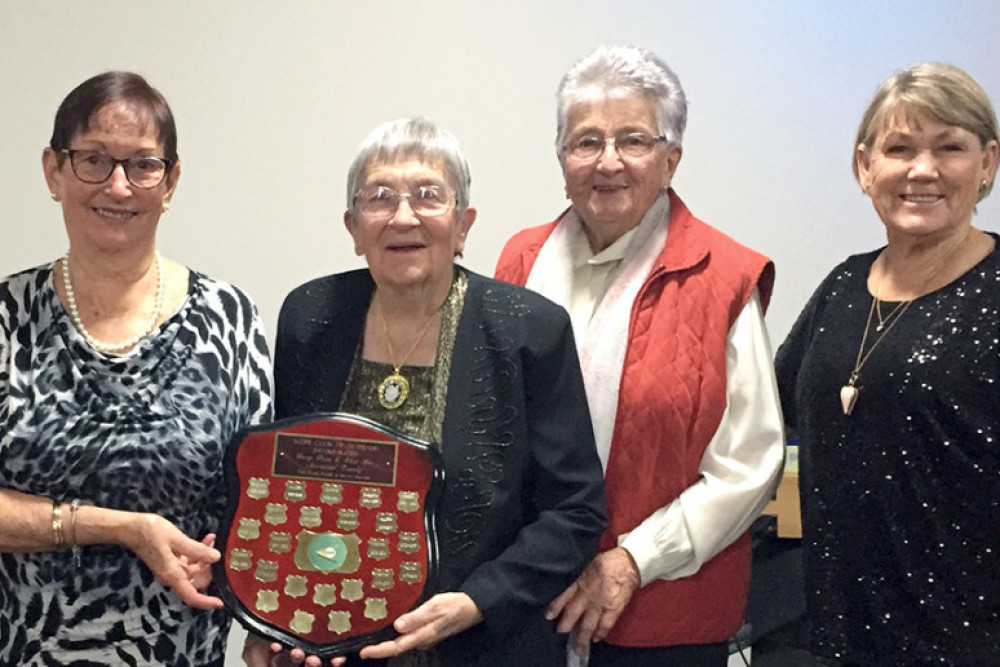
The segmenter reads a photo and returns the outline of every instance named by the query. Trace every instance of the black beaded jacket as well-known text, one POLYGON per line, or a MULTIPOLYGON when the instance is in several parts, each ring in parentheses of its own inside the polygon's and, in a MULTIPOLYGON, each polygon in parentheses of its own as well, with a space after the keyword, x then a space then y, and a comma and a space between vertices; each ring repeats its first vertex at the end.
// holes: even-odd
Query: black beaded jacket
MULTIPOLYGON (((564 309, 530 291, 468 272, 469 284, 456 335, 440 447, 445 465, 445 486, 438 508, 441 590, 466 592, 482 611, 484 622, 441 643, 437 650, 445 665, 565 665, 565 640, 544 617, 544 607, 570 584, 593 557, 606 522, 601 466, 596 451, 570 320, 564 309)), ((363 331, 375 283, 365 269, 319 278, 297 288, 285 299, 279 319, 275 356, 276 417, 282 418, 337 410, 363 331)))

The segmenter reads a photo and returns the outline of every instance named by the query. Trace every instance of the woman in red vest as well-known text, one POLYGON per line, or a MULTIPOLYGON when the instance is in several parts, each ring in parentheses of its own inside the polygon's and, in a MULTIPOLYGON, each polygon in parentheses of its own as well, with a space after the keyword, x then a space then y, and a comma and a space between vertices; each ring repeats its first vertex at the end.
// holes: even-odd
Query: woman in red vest
POLYGON ((589 650, 590 665, 726 665, 728 640, 743 623, 750 572, 750 539, 746 531, 769 499, 783 459, 782 423, 763 316, 773 285, 773 266, 767 258, 742 246, 693 216, 669 186, 682 155, 681 141, 686 119, 686 98, 674 73, 652 53, 636 47, 602 47, 573 66, 563 79, 558 92, 557 152, 571 206, 552 223, 522 231, 509 240, 498 263, 496 277, 534 289, 567 308, 574 324, 599 453, 604 467, 610 523, 599 553, 580 577, 550 605, 548 614, 562 632, 576 631, 571 663, 589 650))

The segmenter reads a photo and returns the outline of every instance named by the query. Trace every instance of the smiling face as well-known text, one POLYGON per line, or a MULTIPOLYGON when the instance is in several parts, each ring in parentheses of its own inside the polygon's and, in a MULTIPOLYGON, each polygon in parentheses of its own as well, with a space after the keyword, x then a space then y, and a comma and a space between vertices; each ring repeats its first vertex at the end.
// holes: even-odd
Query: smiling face
MULTIPOLYGON (((623 158, 609 145, 595 161, 579 161, 564 155, 561 159, 567 194, 576 212, 580 215, 592 249, 596 252, 608 246, 638 224, 663 188, 668 187, 681 157, 681 148, 658 143, 649 154, 636 158, 623 158)), ((590 134, 610 138, 624 132, 643 132, 653 135, 659 134, 652 102, 641 96, 601 99, 579 104, 569 110, 565 145, 573 145, 580 137, 590 134)))
MULTIPOLYGON (((413 287, 435 287, 451 283, 454 257, 463 250, 467 234, 475 219, 476 211, 471 206, 459 213, 453 205, 444 213, 432 216, 416 216, 406 199, 402 199, 393 215, 387 218, 365 214, 356 206, 344 214, 345 225, 353 237, 356 254, 366 258, 372 276, 378 286, 413 287)), ((359 181, 359 191, 371 192, 382 186, 401 194, 415 193, 423 186, 431 186, 455 192, 439 166, 414 159, 391 163, 377 163, 369 167, 359 181)))
POLYGON ((999 149, 996 141, 990 141, 984 148, 975 134, 961 127, 945 124, 925 114, 916 113, 908 116, 897 115, 885 129, 877 135, 871 147, 860 145, 856 152, 859 180, 887 229, 890 240, 897 234, 917 236, 944 236, 969 226, 983 179, 991 182, 995 175, 999 149))
MULTIPOLYGON (((118 165, 107 180, 98 184, 85 183, 75 176, 69 158, 58 154, 47 147, 43 154, 43 167, 49 189, 61 204, 71 248, 110 251, 137 249, 151 249, 155 243, 156 226, 164 205, 171 198, 179 177, 179 164, 174 164, 162 183, 150 189, 137 188, 128 182, 122 165, 118 165)), ((88 130, 75 136, 68 147, 72 149, 97 151, 118 159, 140 156, 163 157, 163 149, 152 124, 146 122, 128 104, 112 104, 99 109, 91 120, 88 130)))

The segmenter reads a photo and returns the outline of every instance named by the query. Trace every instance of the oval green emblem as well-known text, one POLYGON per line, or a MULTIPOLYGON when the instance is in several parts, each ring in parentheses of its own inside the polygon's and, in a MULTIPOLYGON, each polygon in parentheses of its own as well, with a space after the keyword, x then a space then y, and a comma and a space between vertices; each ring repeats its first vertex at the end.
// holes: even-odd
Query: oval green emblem
POLYGON ((328 572, 336 570, 343 565, 348 553, 348 548, 341 536, 330 533, 322 533, 314 537, 309 545, 308 554, 309 561, 317 570, 328 572))

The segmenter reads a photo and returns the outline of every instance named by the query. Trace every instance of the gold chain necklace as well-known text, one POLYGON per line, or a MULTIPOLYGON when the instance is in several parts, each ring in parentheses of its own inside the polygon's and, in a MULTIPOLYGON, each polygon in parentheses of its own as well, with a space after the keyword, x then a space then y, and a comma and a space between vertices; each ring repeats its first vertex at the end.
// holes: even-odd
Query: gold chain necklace
MULTIPOLYGON (((880 293, 882 281, 880 280, 876 290, 868 316, 855 364, 847 383, 840 388, 840 397, 844 414, 851 415, 859 396, 859 388, 857 384, 862 368, 874 350, 899 320, 912 303, 914 299, 901 302, 883 319, 880 307, 880 293), (870 331, 872 322, 875 315, 879 321, 875 328, 875 332, 878 336, 866 353, 865 347, 870 331)), ((947 265, 951 259, 964 245, 964 240, 952 249, 948 253, 917 289, 916 293, 921 296, 937 274, 939 269, 947 265)))
POLYGON ((383 379, 377 388, 377 398, 383 407, 390 410, 395 410, 402 406, 410 395, 410 384, 407 378, 401 374, 401 370, 410 356, 422 340, 444 306, 444 301, 435 311, 421 329, 419 334, 414 342, 398 364, 391 360, 395 358, 390 339, 389 332, 380 299, 377 303, 378 312, 390 359, 390 363, 393 367, 393 372, 383 379))
POLYGON ((878 288, 877 288, 874 302, 875 304, 875 313, 878 320, 876 327, 877 332, 882 331, 886 324, 886 323, 894 319, 899 311, 909 305, 910 301, 899 302, 887 316, 883 317, 881 310, 881 301, 879 297, 881 282, 878 288))
POLYGON ((908 307, 912 304, 913 300, 904 301, 891 311, 889 315, 876 326, 876 332, 878 336, 865 354, 864 349, 869 335, 872 322, 878 306, 880 285, 872 301, 855 364, 848 381, 840 390, 840 396, 844 415, 850 415, 857 401, 859 394, 859 389, 856 385, 862 368, 876 347, 884 338, 899 320, 908 307))

